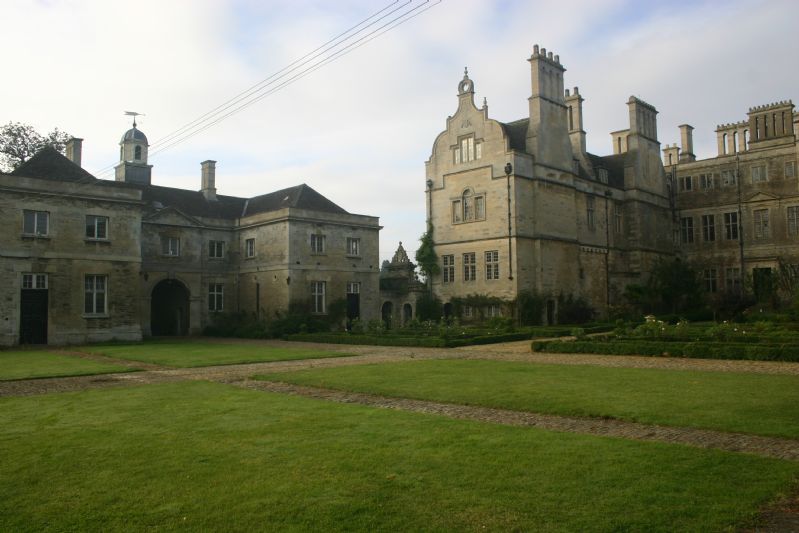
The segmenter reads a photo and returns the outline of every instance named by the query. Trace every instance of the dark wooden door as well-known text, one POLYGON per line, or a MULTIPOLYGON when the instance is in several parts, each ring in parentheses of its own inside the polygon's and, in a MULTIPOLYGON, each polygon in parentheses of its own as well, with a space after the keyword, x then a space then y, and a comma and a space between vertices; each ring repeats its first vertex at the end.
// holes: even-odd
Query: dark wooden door
POLYGON ((47 344, 48 289, 21 289, 21 295, 20 318, 20 344, 47 344))

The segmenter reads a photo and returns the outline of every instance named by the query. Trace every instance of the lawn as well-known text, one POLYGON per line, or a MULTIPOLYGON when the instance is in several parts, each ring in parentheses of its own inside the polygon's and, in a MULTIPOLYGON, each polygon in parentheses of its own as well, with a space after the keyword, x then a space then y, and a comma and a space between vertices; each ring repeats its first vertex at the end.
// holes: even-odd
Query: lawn
POLYGON ((328 351, 273 347, 253 344, 228 344, 217 342, 179 341, 152 341, 134 344, 87 345, 79 350, 121 359, 144 362, 173 367, 195 367, 249 363, 348 356, 343 353, 328 351))
POLYGON ((34 378, 71 376, 123 372, 132 371, 129 368, 111 364, 91 361, 44 351, 24 350, 0 351, 0 381, 34 378))
POLYGON ((653 424, 693 427, 794 438, 799 438, 799 377, 774 375, 557 365, 473 360, 437 360, 343 367, 271 374, 261 378, 306 385, 403 397, 581 417, 608 417, 653 424))
POLYGON ((208 382, 186 382, 0 400, 0 531, 222 530, 227 531, 279 530, 442 531, 480 530, 595 531, 720 531, 748 521, 759 506, 789 488, 799 471, 799 464, 733 453, 496 425, 244 390, 208 382))

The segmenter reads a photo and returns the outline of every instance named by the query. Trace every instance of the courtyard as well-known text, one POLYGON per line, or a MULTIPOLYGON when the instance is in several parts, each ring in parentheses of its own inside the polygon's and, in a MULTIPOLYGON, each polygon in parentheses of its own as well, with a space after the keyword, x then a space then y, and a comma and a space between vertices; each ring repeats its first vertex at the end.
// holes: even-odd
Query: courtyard
POLYGON ((452 349, 365 346, 203 339, 0 353, 5 373, 0 378, 0 443, 0 528, 9 531, 122 530, 415 530, 670 531, 785 530, 796 525, 796 481, 799 474, 799 363, 529 353, 529 341, 452 349))

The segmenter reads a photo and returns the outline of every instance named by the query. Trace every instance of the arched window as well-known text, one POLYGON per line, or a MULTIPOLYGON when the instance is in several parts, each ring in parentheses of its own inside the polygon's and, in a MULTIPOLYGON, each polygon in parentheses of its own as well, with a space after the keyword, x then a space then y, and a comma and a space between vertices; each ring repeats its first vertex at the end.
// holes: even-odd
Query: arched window
POLYGON ((739 145, 738 147, 739 141, 739 135, 737 130, 733 134, 733 151, 738 153, 739 149, 739 145))
POLYGON ((728 139, 728 135, 729 134, 725 133, 722 136, 722 154, 727 156, 728 152, 728 145, 727 147, 728 139))
POLYGON ((141 160, 142 158, 142 148, 140 145, 136 145, 134 151, 134 160, 141 160))
POLYGON ((747 150, 749 149, 749 145, 750 139, 749 134, 749 130, 744 130, 744 149, 747 150))

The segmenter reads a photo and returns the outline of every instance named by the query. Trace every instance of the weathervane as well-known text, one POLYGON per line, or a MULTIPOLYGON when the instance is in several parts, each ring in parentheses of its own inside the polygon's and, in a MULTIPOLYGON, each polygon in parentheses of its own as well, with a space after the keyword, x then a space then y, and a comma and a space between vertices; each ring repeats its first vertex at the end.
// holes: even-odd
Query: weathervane
POLYGON ((139 116, 144 116, 144 114, 133 111, 125 111, 124 114, 128 116, 133 116, 133 126, 135 129, 137 125, 136 122, 136 117, 139 116))

